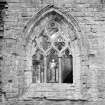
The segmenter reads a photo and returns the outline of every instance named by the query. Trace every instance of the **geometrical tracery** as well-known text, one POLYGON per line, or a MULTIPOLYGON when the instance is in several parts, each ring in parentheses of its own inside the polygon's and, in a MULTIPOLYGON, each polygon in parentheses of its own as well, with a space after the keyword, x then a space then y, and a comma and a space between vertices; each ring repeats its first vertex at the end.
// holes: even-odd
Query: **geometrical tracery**
POLYGON ((50 39, 45 32, 45 30, 41 30, 43 31, 39 34, 38 40, 37 40, 41 48, 42 47, 44 51, 45 49, 45 51, 50 47, 51 43, 50 39))
POLYGON ((59 51, 62 50, 63 47, 65 47, 65 41, 63 37, 59 35, 56 39, 54 43, 54 44, 59 51))
MULTIPOLYGON (((72 56, 70 54, 70 47, 68 43, 69 43, 67 38, 64 32, 63 36, 62 34, 62 30, 61 28, 62 24, 58 24, 60 23, 60 21, 59 19, 59 23, 57 23, 57 19, 55 22, 52 16, 51 18, 53 19, 48 19, 51 21, 44 22, 42 23, 46 23, 43 28, 42 28, 37 36, 39 36, 36 39, 37 46, 39 49, 40 50, 36 50, 35 55, 33 55, 33 82, 36 83, 42 83, 46 81, 48 83, 60 83, 58 82, 67 83, 71 83, 73 82, 72 71, 72 56), (61 79, 59 78, 62 77, 61 79), (41 52, 42 51, 44 52, 41 52)), ((54 16, 55 19, 57 17, 55 16, 54 16)))

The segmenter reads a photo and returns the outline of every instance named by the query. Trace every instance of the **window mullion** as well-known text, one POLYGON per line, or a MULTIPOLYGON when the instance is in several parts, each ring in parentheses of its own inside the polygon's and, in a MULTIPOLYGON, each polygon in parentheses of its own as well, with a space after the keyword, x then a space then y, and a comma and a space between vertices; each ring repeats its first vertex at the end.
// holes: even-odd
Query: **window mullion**
POLYGON ((62 83, 62 77, 61 64, 61 57, 59 57, 59 83, 62 83))
POLYGON ((44 83, 48 82, 47 81, 47 59, 45 55, 44 57, 44 83))

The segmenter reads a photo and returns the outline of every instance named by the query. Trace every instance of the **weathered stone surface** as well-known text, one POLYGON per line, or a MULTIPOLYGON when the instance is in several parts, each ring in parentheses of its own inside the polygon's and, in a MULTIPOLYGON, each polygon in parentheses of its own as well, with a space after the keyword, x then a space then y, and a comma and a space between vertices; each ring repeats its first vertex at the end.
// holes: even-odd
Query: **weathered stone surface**
MULTIPOLYGON (((0 76, 0 84, 2 83, 1 87, 3 92, 6 92, 6 98, 9 100, 4 100, 7 102, 3 102, 3 104, 7 103, 7 105, 104 105, 105 103, 105 45, 105 0, 9 0, 3 1, 5 0, 0 0, 0 74, 3 76, 0 76), (38 21, 39 17, 42 18, 42 14, 48 13, 42 8, 49 8, 48 5, 53 5, 58 8, 58 10, 54 9, 54 10, 59 11, 59 10, 64 12, 61 15, 64 13, 66 18, 66 14, 68 14, 71 20, 71 24, 75 26, 76 32, 71 26, 69 32, 72 36, 72 40, 75 40, 71 43, 76 47, 72 47, 73 50, 76 50, 73 55, 76 61, 74 65, 77 70, 74 75, 74 80, 77 84, 72 86, 72 85, 68 86, 60 84, 55 85, 42 84, 44 85, 38 84, 30 84, 31 80, 31 72, 32 66, 31 68, 32 61, 31 57, 34 50, 35 43, 32 42, 33 37, 44 27, 39 28, 35 28, 38 24, 34 27, 35 21, 38 21), (52 100, 52 96, 56 98, 52 100), (78 34, 76 38, 75 34, 78 34), (79 47, 75 46, 79 44, 79 47), (69 99, 65 99, 66 96, 69 99), (30 87, 25 87, 30 85, 30 87), (75 65, 78 65, 77 68, 75 65), (30 29, 33 28, 33 30, 30 29), (80 49, 80 54, 79 52, 80 49), (78 72, 79 69, 79 74, 78 72)), ((66 34, 66 29, 66 28, 63 30, 66 34)), ((45 18, 43 17, 42 21, 45 18)), ((1 95, 0 98, 1 100, 1 95)))

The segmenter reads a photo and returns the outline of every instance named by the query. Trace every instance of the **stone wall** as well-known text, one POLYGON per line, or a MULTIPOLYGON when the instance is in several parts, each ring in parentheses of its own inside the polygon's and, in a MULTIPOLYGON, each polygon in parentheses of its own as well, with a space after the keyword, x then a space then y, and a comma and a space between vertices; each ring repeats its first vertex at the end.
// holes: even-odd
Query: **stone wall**
POLYGON ((1 1, 0 2, 0 103, 2 100, 1 101, 2 97, 2 74, 1 76, 2 72, 3 62, 2 49, 3 43, 2 45, 3 39, 4 35, 3 37, 4 33, 4 21, 3 17, 5 16, 5 11, 4 11, 6 8, 6 4, 8 4, 4 1, 5 2, 1 1))
MULTIPOLYGON (((65 13, 70 14, 76 19, 81 30, 83 36, 84 44, 86 47, 87 53, 86 51, 86 56, 82 56, 82 60, 81 62, 82 68, 81 75, 81 91, 84 97, 85 93, 89 95, 87 100, 85 101, 81 100, 63 101, 56 102, 55 100, 50 100, 50 101, 43 99, 38 101, 34 100, 31 102, 19 102, 23 104, 30 103, 29 105, 33 105, 39 103, 39 105, 42 104, 48 104, 48 105, 52 104, 57 105, 59 104, 64 105, 69 105, 67 104, 74 105, 97 105, 104 105, 105 101, 105 81, 104 77, 105 75, 105 58, 104 60, 105 54, 105 35, 104 37, 105 29, 105 4, 104 0, 6 0, 8 9, 5 9, 5 15, 3 19, 4 21, 4 31, 3 35, 4 35, 2 44, 3 44, 2 54, 3 60, 2 71, 2 75, 3 89, 6 93, 8 100, 20 96, 25 89, 25 82, 24 71, 28 69, 26 67, 27 58, 26 60, 25 41, 26 37, 24 33, 25 28, 27 28, 27 24, 32 18, 36 13, 48 5, 54 5, 59 8, 63 10, 65 13)), ((14 105, 16 105, 16 104, 13 99, 13 101, 14 105)), ((2 38, 1 34, 0 39, 2 38)))

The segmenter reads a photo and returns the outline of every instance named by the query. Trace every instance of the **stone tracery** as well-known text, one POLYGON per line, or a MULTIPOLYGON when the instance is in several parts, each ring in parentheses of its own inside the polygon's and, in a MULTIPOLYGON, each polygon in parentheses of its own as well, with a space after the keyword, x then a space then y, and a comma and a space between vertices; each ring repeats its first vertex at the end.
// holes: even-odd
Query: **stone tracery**
MULTIPOLYGON (((47 83, 46 88, 47 89, 50 84, 48 83, 56 83, 58 84, 54 85, 54 87, 58 86, 58 90, 56 91, 59 91, 61 85, 59 84, 58 83, 70 83, 69 85, 67 84, 62 84, 62 86, 66 86, 65 89, 68 88, 72 88, 72 84, 73 85, 75 90, 74 93, 79 92, 78 98, 79 98, 80 92, 80 84, 81 62, 80 64, 81 58, 81 54, 86 54, 82 52, 84 51, 84 48, 82 39, 81 32, 75 20, 71 15, 69 16, 60 11, 55 7, 51 6, 48 6, 37 14, 28 24, 28 26, 25 32, 28 39, 28 44, 26 44, 26 54, 29 59, 27 62, 28 68, 30 69, 26 72, 30 72, 30 74, 32 73, 32 69, 33 65, 28 63, 29 62, 32 62, 32 56, 36 53, 36 49, 38 48, 42 51, 44 58, 44 74, 43 72, 44 77, 43 82, 40 82, 42 87, 45 84, 43 83, 47 83), (59 69, 54 71, 58 71, 58 72, 54 78, 55 82, 54 81, 52 82, 48 71, 50 71, 49 66, 51 64, 52 64, 54 63, 58 66, 54 66, 51 68, 55 68, 59 69), (47 47, 43 46, 44 45, 40 43, 41 41, 47 43, 47 47), (43 41, 44 37, 43 39, 42 37, 40 41, 40 35, 47 38, 44 38, 47 40, 43 41), (57 53, 51 54, 52 50, 52 49, 57 53), (68 80, 66 77, 69 77, 67 76, 72 77, 68 79, 71 80, 68 82, 68 80), (59 43, 63 43, 61 44, 56 45, 55 42, 59 43), (66 62, 68 62, 68 65, 73 65, 71 66, 67 66, 66 62), (60 39, 58 38, 59 35, 62 38, 60 39), (35 40, 36 44, 32 44, 35 40), (49 25, 51 21, 52 25, 49 25), (64 65, 62 63, 63 61, 64 65), (67 75, 64 74, 68 73, 67 74, 67 75), (43 35, 41 34, 44 33, 43 35)), ((39 85, 37 83, 35 84, 31 81, 32 77, 31 75, 30 77, 26 82, 28 84, 27 86, 35 85, 35 86, 39 85)), ((51 89, 49 90, 54 92, 53 88, 49 88, 51 89)), ((43 92, 43 95, 47 97, 45 94, 43 92)), ((50 96, 52 96, 56 93, 54 93, 50 96)))
MULTIPOLYGON (((36 78, 35 83, 39 82, 39 83, 46 81, 49 83, 49 82, 53 83, 60 82, 64 81, 62 79, 62 75, 64 71, 62 72, 60 65, 61 66, 62 66, 61 62, 61 58, 63 57, 62 53, 64 49, 65 52, 65 48, 70 47, 68 44, 69 41, 67 39, 65 35, 62 34, 63 30, 62 30, 60 25, 61 25, 63 24, 59 24, 60 20, 59 21, 58 23, 54 21, 55 18, 59 18, 60 17, 56 17, 59 15, 54 15, 52 11, 52 13, 53 15, 48 19, 51 21, 46 21, 49 23, 44 22, 42 23, 45 23, 45 27, 43 27, 42 31, 41 31, 36 39, 37 43, 38 43, 37 46, 38 48, 43 50, 44 55, 44 59, 47 59, 44 62, 44 66, 45 66, 47 66, 47 69, 44 67, 44 71, 42 72, 48 72, 47 73, 47 75, 44 75, 44 73, 43 74, 43 76, 40 71, 41 71, 40 68, 41 70, 40 64, 41 60, 40 62, 38 61, 37 65, 36 65, 36 61, 35 64, 32 64, 36 66, 37 66, 37 68, 33 68, 33 70, 37 69, 35 73, 38 74, 33 76, 37 76, 32 78, 36 78), (58 72, 61 71, 61 74, 58 72), (43 78, 42 82, 41 79, 41 78, 43 78), (46 56, 47 54, 47 58, 46 56)), ((38 53, 40 52, 36 52, 34 53, 38 53)), ((39 54, 37 54, 36 59, 38 55, 39 54)), ((70 63, 69 65, 71 65, 70 63)), ((69 76, 71 76, 70 74, 69 76)), ((71 81, 70 79, 69 81, 71 81)), ((66 58, 65 59, 66 61, 66 58)))

